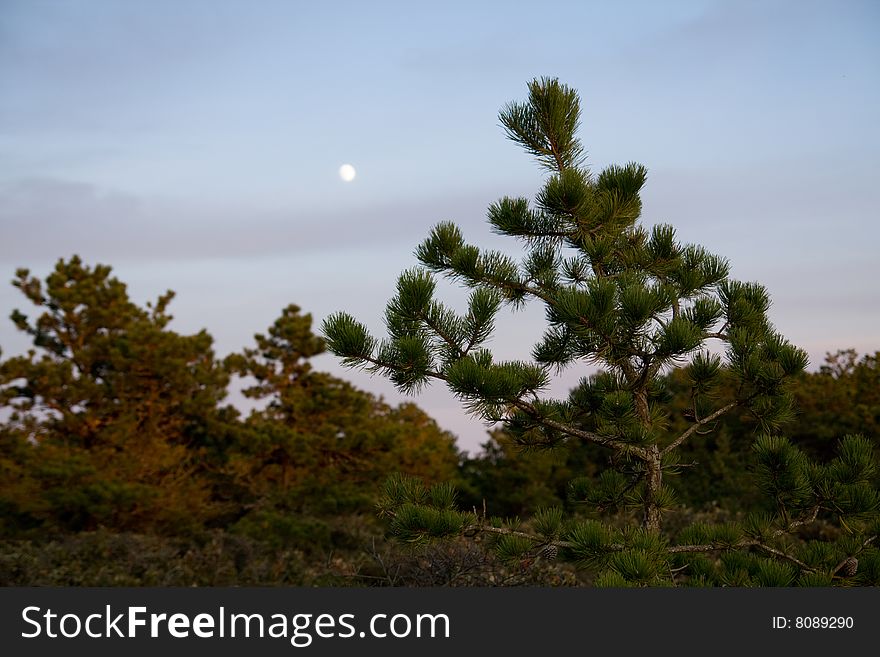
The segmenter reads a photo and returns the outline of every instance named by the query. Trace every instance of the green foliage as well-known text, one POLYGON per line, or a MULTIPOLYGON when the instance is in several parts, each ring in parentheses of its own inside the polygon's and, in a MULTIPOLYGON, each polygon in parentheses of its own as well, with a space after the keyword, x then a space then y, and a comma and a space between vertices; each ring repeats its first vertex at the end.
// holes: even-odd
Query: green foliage
POLYGON ((390 531, 403 541, 412 543, 421 542, 430 538, 438 538, 457 535, 463 528, 466 521, 463 515, 453 510, 447 509, 437 509, 432 507, 412 504, 405 504, 395 509, 390 531))
POLYGON ((215 530, 184 538, 165 537, 145 534, 117 533, 100 530, 68 535, 48 541, 0 541, 0 586, 87 586, 91 587, 126 586, 226 586, 239 585, 262 586, 307 585, 311 578, 302 554, 292 549, 278 549, 256 540, 215 530))
POLYGON ((797 585, 803 587, 829 587, 833 585, 833 577, 824 573, 808 573, 801 574, 797 581, 797 585))
POLYGON ((558 539, 564 530, 565 517, 562 509, 558 507, 539 509, 534 518, 534 523, 536 532, 543 537, 549 540, 558 539))
POLYGON ((874 450, 875 462, 880 453, 880 352, 863 355, 860 359, 855 351, 847 350, 827 355, 826 361, 818 371, 801 378, 793 392, 799 411, 788 431, 793 440, 811 455, 825 459, 831 458, 835 443, 843 436, 860 434, 870 441, 874 450))
POLYGON ((610 557, 610 566, 613 571, 618 573, 624 581, 630 584, 644 585, 657 584, 659 576, 657 565, 650 555, 640 550, 628 550, 615 553, 610 557))
POLYGON ((0 361, 0 403, 11 412, 3 426, 5 467, 15 473, 15 480, 2 488, 5 506, 12 507, 24 525, 80 530, 101 526, 123 529, 181 531, 223 515, 227 507, 213 493, 229 481, 218 472, 225 462, 224 447, 231 437, 230 410, 217 407, 225 395, 228 377, 211 352, 211 337, 205 332, 185 337, 168 329, 170 292, 141 309, 129 300, 125 287, 106 266, 87 267, 77 257, 59 261, 44 283, 22 268, 13 283, 41 313, 33 320, 17 309, 12 315, 14 324, 32 337, 34 347, 28 354, 0 361))
POLYGON ((495 543, 495 554, 504 562, 519 562, 525 557, 534 546, 534 543, 527 538, 517 535, 502 535, 495 543))
POLYGON ((760 561, 755 569, 754 580, 755 584, 759 586, 770 587, 784 587, 792 585, 797 576, 797 571, 791 564, 774 560, 764 559, 760 561))
POLYGON ((609 570, 599 575, 593 584, 598 588, 627 588, 632 586, 622 574, 615 570, 609 570))
POLYGON ((710 394, 716 386, 720 383, 721 363, 720 357, 704 352, 695 355, 688 369, 688 374, 692 384, 692 389, 695 394, 702 395, 710 394))
POLYGON ((543 78, 529 83, 529 99, 527 103, 509 103, 500 114, 501 122, 510 138, 521 145, 538 159, 547 169, 564 171, 568 167, 577 165, 582 155, 582 148, 575 136, 579 121, 579 99, 575 91, 562 85, 555 79, 543 78))
POLYGON ((812 540, 805 543, 801 546, 798 555, 800 559, 813 568, 820 572, 825 573, 830 577, 832 572, 836 565, 840 561, 841 551, 834 544, 822 541, 812 540))
MULTIPOLYGON (((459 457, 453 438, 412 403, 393 407, 339 379, 312 370, 311 359, 325 350, 325 341, 311 332, 311 317, 290 304, 252 347, 217 361, 207 331, 186 337, 169 329, 171 292, 142 309, 129 300, 125 288, 105 266, 88 267, 77 257, 59 262, 44 282, 20 269, 14 283, 40 312, 33 320, 17 309, 11 319, 33 338, 34 347, 28 354, 0 360, 0 536, 11 539, 0 551, 0 558, 16 562, 21 582, 125 584, 217 584, 318 582, 298 570, 294 580, 272 558, 287 559, 295 547, 297 563, 324 572, 331 553, 357 554, 380 534, 374 520, 360 521, 358 514, 373 514, 379 482, 397 470, 435 482, 455 478, 459 457), (275 569, 252 573, 248 564, 231 572, 218 562, 215 580, 209 578, 208 554, 192 548, 194 564, 184 566, 165 547, 174 539, 184 543, 214 531, 222 545, 250 545, 242 557, 275 569), (127 577, 121 564, 101 565, 83 557, 72 537, 89 535, 98 527, 114 545, 141 541, 155 563, 127 577), (243 421, 234 409, 222 405, 231 376, 242 376, 243 395, 263 403, 243 421), (71 546, 71 563, 63 563, 51 541, 71 546), (160 578, 163 560, 167 569, 180 569, 182 579, 160 578), (52 560, 30 558, 45 543, 52 560), (20 539, 30 539, 17 562, 20 539), (154 554, 151 540, 163 544, 154 554)), ((430 488, 429 500, 453 516, 454 490, 448 482, 430 488)), ((477 321, 492 300, 477 294, 473 304, 477 321)), ((114 548, 114 559, 138 561, 114 548)))
POLYGON ((588 565, 599 563, 606 557, 609 551, 615 544, 615 534, 605 525, 593 519, 574 523, 565 536, 568 546, 567 551, 574 559, 588 565))
POLYGON ((390 532, 401 540, 410 543, 422 543, 430 539, 456 535, 469 523, 468 514, 463 514, 454 509, 456 492, 455 488, 448 482, 425 486, 421 479, 399 473, 387 478, 384 487, 384 493, 377 504, 380 514, 390 519, 390 532))
POLYGON ((805 455, 784 438, 776 436, 760 436, 753 446, 757 460, 756 471, 759 485, 778 505, 780 513, 787 514, 787 508, 804 509, 810 501, 811 489, 807 461, 805 455))
POLYGON ((331 550, 334 546, 330 525, 324 520, 319 518, 284 512, 269 508, 259 509, 244 516, 228 528, 230 533, 264 542, 277 549, 290 548, 302 551, 331 550))
POLYGON ((880 550, 875 547, 863 552, 860 556, 857 577, 855 582, 864 586, 880 586, 880 550))
POLYGON ((384 494, 379 503, 380 508, 392 511, 396 508, 405 504, 419 505, 426 503, 428 496, 428 490, 420 479, 399 473, 395 473, 386 479, 384 483, 384 494))
POLYGON ((856 484, 871 481, 876 469, 873 457, 873 447, 869 441, 861 436, 848 435, 841 440, 837 450, 838 456, 831 462, 829 475, 835 480, 843 484, 856 484))

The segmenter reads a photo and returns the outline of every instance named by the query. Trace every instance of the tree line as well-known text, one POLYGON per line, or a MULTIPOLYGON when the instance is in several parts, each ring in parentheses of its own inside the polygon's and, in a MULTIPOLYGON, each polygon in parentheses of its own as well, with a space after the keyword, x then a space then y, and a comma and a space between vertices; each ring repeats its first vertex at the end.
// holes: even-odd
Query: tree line
POLYGON ((533 79, 526 102, 508 104, 498 117, 508 136, 538 160, 549 176, 534 200, 504 197, 488 209, 492 229, 523 243, 523 260, 468 244, 452 222, 440 223, 416 250, 419 265, 402 273, 385 313, 387 336, 379 341, 345 311, 330 315, 316 335, 310 316, 291 304, 251 346, 219 359, 208 331, 183 336, 170 328, 171 291, 140 308, 108 267, 63 258, 44 280, 21 268, 12 282, 34 309, 12 312, 11 320, 33 343, 29 352, 0 359, 0 582, 24 584, 198 584, 748 586, 880 585, 878 442, 880 356, 841 350, 810 374, 806 354, 778 333, 769 318, 770 296, 761 284, 731 279, 726 259, 678 239, 672 226, 639 224, 646 169, 635 162, 593 173, 583 164, 577 92, 553 79, 533 79), (480 454, 461 454, 453 437, 412 402, 394 406, 310 365, 326 349, 355 366, 386 376, 403 392, 414 393, 432 381, 448 386, 475 417, 494 426, 480 454), (546 307, 547 331, 523 361, 496 361, 488 346, 498 311, 539 303, 546 307), (554 370, 593 365, 564 400, 544 396, 554 370), (460 314, 434 297, 439 276, 471 289, 466 311, 460 314), (234 377, 259 407, 245 416, 226 400, 234 377))
MULTIPOLYGON (((564 508, 567 513, 587 515, 577 489, 599 479, 605 461, 595 446, 572 443, 552 451, 527 449, 501 427, 490 430, 479 454, 459 452, 453 437, 412 402, 394 407, 341 379, 312 369, 310 360, 325 351, 325 340, 312 332, 312 318, 291 304, 251 346, 224 358, 216 357, 207 331, 183 336, 169 328, 171 292, 139 308, 107 265, 89 266, 74 257, 60 261, 44 281, 21 269, 13 282, 36 312, 13 311, 11 320, 33 340, 29 352, 0 359, 0 579, 7 584, 286 584, 381 585, 586 583, 582 573, 555 563, 528 565, 498 559, 487 546, 448 541, 410 547, 394 545, 376 512, 386 478, 402 472, 426 485, 454 483, 458 507, 529 523, 546 508, 564 508), (245 395, 262 403, 246 417, 226 399, 233 377, 243 377, 245 395)), ((788 433, 813 459, 832 461, 839 434, 864 434, 877 451, 880 414, 880 354, 861 356, 850 350, 831 355, 817 372, 800 374, 792 388, 797 410, 788 433)), ((751 465, 755 421, 744 413, 729 417, 684 451, 681 460, 694 465, 675 478, 677 523, 685 525, 696 518, 730 521, 761 502, 751 465)), ((685 427, 692 404, 686 370, 679 368, 664 377, 673 426, 685 427)), ((722 385, 720 399, 732 398, 736 390, 722 385)))

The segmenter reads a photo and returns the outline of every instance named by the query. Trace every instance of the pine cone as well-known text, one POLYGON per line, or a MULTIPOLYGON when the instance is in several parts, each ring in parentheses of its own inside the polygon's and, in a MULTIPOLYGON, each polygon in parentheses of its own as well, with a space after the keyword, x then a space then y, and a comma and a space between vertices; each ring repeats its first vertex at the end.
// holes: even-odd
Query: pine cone
POLYGON ((557 558, 559 550, 558 546, 554 544, 547 544, 541 551, 540 556, 549 561, 555 560, 557 558))
POLYGON ((848 557, 843 563, 839 570, 839 575, 842 577, 852 577, 856 575, 858 567, 858 560, 854 557, 848 557))

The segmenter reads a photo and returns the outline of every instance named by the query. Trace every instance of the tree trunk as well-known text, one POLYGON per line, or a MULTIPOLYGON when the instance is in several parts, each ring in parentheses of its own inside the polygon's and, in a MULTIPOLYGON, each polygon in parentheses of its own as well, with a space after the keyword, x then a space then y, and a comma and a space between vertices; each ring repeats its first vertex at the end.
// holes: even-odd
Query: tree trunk
POLYGON ((652 532, 660 532, 662 519, 662 511, 657 499, 662 485, 662 476, 661 461, 659 449, 655 443, 650 449, 650 455, 646 462, 643 527, 652 532))
MULTIPOLYGON (((657 499, 662 485, 662 475, 660 451, 658 445, 652 444, 649 450, 649 454, 646 460, 643 527, 653 532, 659 532, 662 524, 662 511, 657 499)), ((650 415, 646 389, 641 389, 633 392, 636 411, 642 424, 648 430, 651 424, 650 415)))

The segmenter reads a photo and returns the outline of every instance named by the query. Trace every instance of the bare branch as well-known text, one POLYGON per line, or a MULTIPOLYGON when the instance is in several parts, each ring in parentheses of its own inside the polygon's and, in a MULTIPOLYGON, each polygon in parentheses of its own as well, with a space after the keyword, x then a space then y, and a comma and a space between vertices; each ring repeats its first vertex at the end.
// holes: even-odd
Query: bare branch
POLYGON ((755 540, 752 544, 756 547, 778 557, 783 558, 795 564, 806 572, 816 572, 816 569, 811 567, 802 561, 782 551, 755 540))
POLYGON ((699 420, 695 423, 687 430, 661 451, 661 456, 667 454, 675 449, 691 436, 698 431, 698 429, 708 423, 713 421, 738 405, 738 402, 731 402, 708 416, 699 420))
POLYGON ((514 401, 514 406, 528 414, 544 426, 555 430, 566 435, 606 447, 635 455, 643 460, 648 458, 648 449, 625 442, 605 437, 595 433, 581 430, 566 424, 544 417, 530 404, 522 400, 514 401))
POLYGON ((791 561, 807 572, 816 572, 816 570, 800 560, 758 540, 750 539, 744 539, 733 544, 723 543, 680 545, 667 548, 667 552, 671 554, 684 553, 702 553, 754 547, 758 548, 776 556, 791 561))

